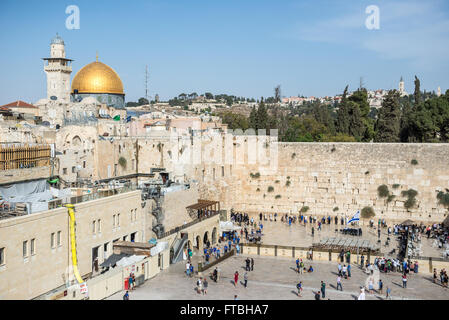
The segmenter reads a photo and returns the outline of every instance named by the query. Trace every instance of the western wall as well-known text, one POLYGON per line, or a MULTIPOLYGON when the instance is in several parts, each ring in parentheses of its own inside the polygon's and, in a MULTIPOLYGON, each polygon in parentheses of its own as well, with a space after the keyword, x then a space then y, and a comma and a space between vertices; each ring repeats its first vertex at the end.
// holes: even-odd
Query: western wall
POLYGON ((277 143, 277 163, 271 167, 248 164, 246 160, 252 155, 243 144, 236 146, 237 152, 243 153, 245 163, 232 166, 228 165, 223 168, 215 164, 204 165, 204 178, 197 173, 196 179, 200 181, 200 195, 204 198, 222 201, 222 208, 251 213, 298 213, 303 206, 309 207, 307 215, 350 217, 366 206, 372 206, 376 215, 374 219, 382 218, 399 222, 409 219, 430 222, 442 222, 449 210, 438 204, 437 191, 445 191, 449 186, 449 144, 401 144, 367 143, 277 143), (407 197, 401 196, 401 192, 410 189, 417 190, 416 205, 408 211, 404 206, 407 197), (383 184, 388 185, 389 192, 395 196, 391 202, 378 196, 377 188, 383 184))

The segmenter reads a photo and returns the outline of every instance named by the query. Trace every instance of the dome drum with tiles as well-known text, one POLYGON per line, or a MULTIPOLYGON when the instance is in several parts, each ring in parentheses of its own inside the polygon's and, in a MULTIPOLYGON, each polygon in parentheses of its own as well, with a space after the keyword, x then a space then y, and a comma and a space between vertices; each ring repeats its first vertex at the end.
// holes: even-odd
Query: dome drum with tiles
POLYGON ((84 67, 77 73, 73 79, 71 87, 71 101, 80 101, 87 97, 94 97, 99 103, 103 103, 118 109, 122 109, 125 105, 123 85, 121 80, 117 73, 111 68, 105 64, 98 61, 89 64, 84 67))

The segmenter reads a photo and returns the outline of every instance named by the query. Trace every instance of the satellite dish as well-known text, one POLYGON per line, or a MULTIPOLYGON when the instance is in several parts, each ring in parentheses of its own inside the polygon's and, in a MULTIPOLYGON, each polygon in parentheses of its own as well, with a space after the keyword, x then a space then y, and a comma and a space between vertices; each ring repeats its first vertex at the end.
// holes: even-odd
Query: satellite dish
POLYGON ((51 96, 50 99, 54 101, 58 99, 57 98, 56 96, 51 96))

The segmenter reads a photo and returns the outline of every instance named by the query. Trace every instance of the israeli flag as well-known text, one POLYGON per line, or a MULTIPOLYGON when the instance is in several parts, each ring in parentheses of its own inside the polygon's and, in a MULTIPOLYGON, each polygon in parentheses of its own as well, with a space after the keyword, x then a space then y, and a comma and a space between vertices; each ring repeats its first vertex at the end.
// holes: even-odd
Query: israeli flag
POLYGON ((353 222, 361 220, 360 219, 360 210, 358 210, 354 216, 346 223, 349 224, 353 222))

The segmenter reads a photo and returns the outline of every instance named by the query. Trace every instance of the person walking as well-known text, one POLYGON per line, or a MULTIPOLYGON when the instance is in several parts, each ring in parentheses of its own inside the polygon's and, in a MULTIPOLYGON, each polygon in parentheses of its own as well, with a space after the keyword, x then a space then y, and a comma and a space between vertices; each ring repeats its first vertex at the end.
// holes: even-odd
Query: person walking
POLYGON ((365 300, 365 293, 364 288, 361 288, 360 293, 358 297, 358 300, 365 300))
POLYGON ((190 264, 188 261, 186 264, 186 274, 189 278, 190 274, 190 264))
POLYGON ((197 281, 197 293, 200 294, 202 293, 202 282, 200 277, 197 281))
POLYGON ((433 273, 433 282, 436 283, 437 283, 437 270, 438 269, 434 268, 433 273))
POLYGON ((133 290, 133 278, 131 274, 130 275, 128 279, 129 289, 132 290, 133 290))
POLYGON ((234 275, 234 285, 235 287, 238 282, 239 274, 237 270, 234 275))
POLYGON ((341 291, 343 291, 341 281, 341 277, 339 274, 337 277, 337 292, 339 289, 339 287, 341 291))
POLYGON ((347 269, 348 278, 352 277, 351 276, 351 266, 352 265, 348 264, 347 269))
POLYGON ((123 300, 129 300, 129 294, 127 290, 123 297, 123 300))
POLYGON ((302 297, 301 294, 302 289, 303 291, 302 286, 302 282, 300 281, 296 286, 298 291, 297 295, 299 296, 297 297, 302 297))
POLYGON ((204 277, 203 284, 203 295, 207 295, 208 283, 207 279, 205 278, 204 277))
POLYGON ((248 276, 247 272, 245 272, 244 277, 244 287, 247 288, 248 276))
POLYGON ((407 288, 407 276, 405 272, 402 276, 403 288, 407 288))
POLYGON ((322 298, 325 299, 325 293, 326 285, 322 280, 321 283, 321 288, 322 298))
POLYGON ((254 269, 254 260, 255 259, 251 258, 251 271, 255 270, 254 269))
POLYGON ((360 268, 363 269, 364 265, 364 260, 365 258, 363 254, 361 257, 361 259, 360 268))
POLYGON ((340 263, 339 263, 337 267, 338 269, 338 275, 341 276, 342 274, 342 267, 340 263))
POLYGON ((382 294, 383 288, 383 283, 381 279, 379 279, 379 284, 378 282, 379 289, 379 293, 382 294))
POLYGON ((386 299, 391 300, 392 300, 391 294, 391 290, 390 287, 387 287, 386 292, 386 299))

